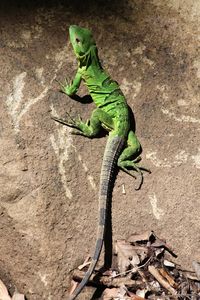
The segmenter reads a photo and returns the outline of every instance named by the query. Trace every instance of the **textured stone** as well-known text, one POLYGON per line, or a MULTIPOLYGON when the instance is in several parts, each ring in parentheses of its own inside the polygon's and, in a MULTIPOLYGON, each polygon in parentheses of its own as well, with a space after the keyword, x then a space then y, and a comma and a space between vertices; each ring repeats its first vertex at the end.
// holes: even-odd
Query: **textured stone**
MULTIPOLYGON (((165 238, 179 256, 177 261, 186 267, 190 267, 193 260, 200 260, 198 251, 200 239, 199 229, 200 219, 199 185, 200 171, 200 126, 200 84, 199 45, 200 11, 197 2, 188 0, 152 1, 81 1, 35 1, 0 1, 0 26, 1 30, 0 47, 1 84, 0 95, 0 160, 1 164, 0 179, 0 237, 0 277, 9 286, 15 286, 31 300, 46 299, 66 299, 69 272, 91 252, 94 244, 98 205, 98 187, 101 164, 106 138, 89 140, 82 137, 71 136, 68 129, 51 121, 51 115, 64 116, 66 111, 75 116, 79 114, 86 120, 94 107, 92 103, 83 105, 58 92, 59 87, 55 80, 62 80, 67 76, 71 79, 76 69, 76 62, 69 42, 67 29, 70 24, 79 24, 91 28, 97 41, 100 56, 104 65, 115 80, 119 82, 128 102, 135 114, 137 133, 143 147, 143 164, 151 169, 152 175, 146 175, 141 191, 135 191, 136 182, 129 176, 120 172, 117 178, 113 194, 113 238, 123 238, 135 232, 140 233, 147 230, 153 230, 160 236, 165 238)), ((85 89, 81 87, 80 95, 85 95, 85 89)))

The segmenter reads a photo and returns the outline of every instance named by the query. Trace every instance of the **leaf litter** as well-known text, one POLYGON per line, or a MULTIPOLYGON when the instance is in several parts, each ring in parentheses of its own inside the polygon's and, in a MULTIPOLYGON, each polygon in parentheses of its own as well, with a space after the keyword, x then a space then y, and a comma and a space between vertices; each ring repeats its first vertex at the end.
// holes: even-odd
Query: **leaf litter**
MULTIPOLYGON (((158 238, 154 232, 151 231, 140 234, 133 234, 126 240, 116 240, 114 246, 114 261, 115 263, 111 269, 104 272, 96 270, 89 280, 88 285, 105 289, 100 299, 105 300, 140 300, 144 299, 161 300, 200 300, 200 263, 194 261, 192 265, 194 272, 181 269, 181 267, 173 261, 177 257, 170 246, 162 239, 158 238)), ((85 266, 88 265, 88 257, 87 261, 82 265, 83 269, 81 268, 74 270, 73 275, 73 281, 80 282, 84 276, 85 272, 85 266)))
POLYGON ((25 300, 25 296, 24 295, 17 292, 14 292, 14 293, 12 297, 10 296, 8 291, 5 285, 1 279, 0 282, 0 300, 25 300))

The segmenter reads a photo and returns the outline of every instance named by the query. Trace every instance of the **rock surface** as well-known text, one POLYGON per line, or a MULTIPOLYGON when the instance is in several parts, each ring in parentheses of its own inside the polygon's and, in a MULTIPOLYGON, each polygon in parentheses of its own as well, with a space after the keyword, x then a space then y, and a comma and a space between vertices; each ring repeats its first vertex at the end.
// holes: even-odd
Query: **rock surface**
MULTIPOLYGON (((143 164, 151 169, 152 175, 146 175, 141 191, 134 191, 136 184, 127 174, 119 173, 114 187, 112 208, 113 238, 123 238, 135 232, 141 233, 146 230, 153 230, 160 236, 165 237, 178 255, 177 261, 189 269, 193 260, 199 260, 200 188, 200 145, 200 52, 200 5, 199 1, 184 0, 150 1, 85 1, 81 4, 77 1, 70 1, 15 1, 0 1, 0 26, 1 30, 0 49, 1 82, 0 99, 0 135, 1 139, 0 154, 1 169, 0 180, 1 195, 0 200, 0 278, 12 289, 16 288, 31 300, 46 299, 66 299, 69 272, 90 253, 94 245, 98 205, 98 186, 100 169, 106 138, 89 140, 82 137, 71 136, 68 129, 51 121, 51 115, 64 116, 66 111, 75 116, 79 114, 84 118, 89 117, 94 105, 75 102, 68 97, 58 92, 57 79, 62 81, 67 75, 71 79, 76 69, 76 61, 69 43, 67 30, 70 24, 78 24, 92 29, 96 39, 103 65, 120 84, 129 104, 133 108, 137 127, 137 135, 143 147, 143 164)), ((79 94, 84 95, 86 90, 82 87, 79 94)), ((79 298, 84 299, 84 292, 79 298)))

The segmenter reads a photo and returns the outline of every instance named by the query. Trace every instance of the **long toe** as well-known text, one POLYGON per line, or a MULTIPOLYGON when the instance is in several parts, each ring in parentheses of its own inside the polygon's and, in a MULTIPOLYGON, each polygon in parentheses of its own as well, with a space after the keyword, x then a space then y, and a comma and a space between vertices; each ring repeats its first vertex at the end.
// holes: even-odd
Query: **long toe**
POLYGON ((138 173, 141 175, 139 175, 140 179, 138 187, 135 188, 135 190, 139 190, 141 187, 143 183, 143 173, 142 172, 138 173))

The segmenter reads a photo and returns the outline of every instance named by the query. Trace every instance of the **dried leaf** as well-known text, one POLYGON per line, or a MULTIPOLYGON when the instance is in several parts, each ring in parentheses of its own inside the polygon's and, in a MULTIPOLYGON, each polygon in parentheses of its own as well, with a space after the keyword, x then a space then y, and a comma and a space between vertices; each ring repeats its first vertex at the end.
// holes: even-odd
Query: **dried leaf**
POLYGON ((150 286, 152 290, 157 291, 161 290, 160 289, 160 285, 158 281, 151 281, 150 283, 149 281, 149 286, 150 286))
POLYGON ((11 298, 8 293, 8 291, 4 283, 0 280, 0 300, 11 300, 11 298))
POLYGON ((196 278, 198 277, 194 275, 189 272, 184 272, 184 274, 187 278, 192 280, 193 281, 197 281, 200 279, 196 278))
POLYGON ((157 248, 161 248, 166 247, 166 241, 164 241, 160 239, 156 238, 155 242, 152 243, 151 246, 157 248))
POLYGON ((81 270, 86 266, 90 265, 91 262, 89 254, 84 261, 83 264, 79 265, 78 268, 80 270, 81 270))
POLYGON ((195 261, 192 262, 193 268, 194 269, 199 280, 200 280, 200 263, 199 263, 195 261))
POLYGON ((181 288, 181 292, 182 296, 186 296, 188 293, 190 289, 190 287, 189 282, 181 282, 180 286, 181 288))
POLYGON ((143 290, 139 289, 136 291, 136 295, 142 298, 142 299, 145 298, 146 292, 147 294, 147 289, 141 289, 143 290))
POLYGON ((106 288, 104 291, 102 297, 103 295, 103 300, 105 299, 106 300, 112 299, 116 297, 117 297, 119 290, 119 288, 111 288, 113 289, 106 288))
POLYGON ((140 262, 144 261, 147 257, 149 252, 148 249, 148 247, 134 245, 133 248, 139 256, 140 260, 140 262))
POLYGON ((70 289, 69 294, 70 295, 73 293, 76 288, 78 284, 79 283, 73 280, 71 280, 71 285, 70 289))
POLYGON ((151 236, 152 232, 153 231, 147 231, 141 234, 135 234, 131 235, 128 239, 128 242, 135 243, 135 242, 148 241, 150 236, 151 236))
POLYGON ((149 271, 159 283, 173 295, 176 295, 177 294, 176 290, 172 287, 170 285, 167 280, 165 280, 158 270, 152 265, 149 265, 148 268, 149 271))
POLYGON ((127 293, 131 300, 143 300, 146 298, 141 297, 141 296, 128 291, 127 293))
POLYGON ((172 262, 165 259, 164 261, 164 265, 167 267, 174 268, 175 266, 176 265, 172 262))
POLYGON ((122 296, 122 297, 126 295, 127 293, 127 287, 126 289, 125 285, 121 285, 120 290, 120 296, 122 296))
POLYGON ((153 231, 152 234, 151 239, 153 236, 152 242, 151 240, 151 244, 150 246, 154 248, 161 248, 161 247, 168 251, 169 253, 175 257, 177 257, 177 256, 173 251, 170 246, 166 244, 166 240, 158 238, 153 231))
POLYGON ((137 254, 134 248, 130 243, 123 240, 117 240, 115 244, 116 253, 118 256, 118 267, 120 271, 120 272, 124 272, 128 269, 131 264, 133 267, 139 264, 140 262, 139 256, 137 254))
POLYGON ((103 300, 127 300, 128 298, 126 296, 126 291, 122 288, 114 288, 110 289, 106 288, 104 291, 102 297, 103 295, 103 300))
POLYGON ((132 295, 131 298, 131 300, 143 300, 146 299, 137 295, 132 295))
POLYGON ((160 268, 159 271, 162 276, 167 280, 172 287, 176 288, 179 286, 177 284, 168 272, 167 272, 162 268, 160 268))
POLYGON ((164 248, 156 248, 155 253, 156 257, 160 256, 159 255, 164 253, 164 248))
POLYGON ((108 269, 110 270, 107 270, 101 274, 104 276, 115 277, 117 274, 118 273, 114 270, 108 269))
POLYGON ((25 300, 25 296, 22 294, 15 292, 12 298, 12 300, 25 300))
MULTIPOLYGON (((193 265, 195 272, 184 270, 177 264, 165 258, 167 250, 172 256, 176 256, 168 246, 165 241, 160 239, 152 232, 147 232, 140 235, 133 234, 129 239, 129 242, 123 240, 117 241, 115 245, 116 249, 119 271, 116 267, 101 274, 99 271, 98 276, 94 273, 89 280, 88 284, 95 286, 103 286, 111 289, 105 290, 104 295, 102 299, 107 300, 141 300, 146 298, 154 300, 169 300, 181 298, 195 300, 200 298, 200 263, 194 262, 193 265)), ((86 272, 75 270, 73 274, 73 279, 77 281, 81 281, 85 275, 86 272)), ((75 287, 70 291, 72 292, 75 287)))

